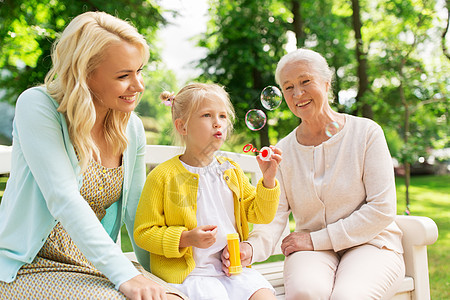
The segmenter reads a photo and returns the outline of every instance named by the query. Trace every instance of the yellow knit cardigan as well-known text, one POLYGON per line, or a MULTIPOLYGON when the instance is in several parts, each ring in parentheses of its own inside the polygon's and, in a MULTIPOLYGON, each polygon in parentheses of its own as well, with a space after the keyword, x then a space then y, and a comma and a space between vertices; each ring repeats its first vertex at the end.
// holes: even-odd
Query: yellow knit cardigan
MULTIPOLYGON (((171 159, 157 166, 148 176, 142 192, 136 214, 134 230, 135 241, 138 246, 150 252, 150 268, 152 273, 168 282, 181 284, 195 266, 192 247, 179 248, 181 232, 193 229, 197 226, 196 213, 198 184, 200 175, 192 173, 186 170, 179 160, 179 155, 171 159)), ((217 160, 222 164, 227 160, 236 168, 226 170, 223 175, 226 182, 233 193, 236 225, 241 241, 246 240, 249 234, 248 223, 263 224, 270 223, 275 216, 279 200, 280 190, 278 180, 275 187, 271 189, 265 188, 260 180, 256 188, 250 184, 249 180, 237 163, 227 158, 217 156, 217 160)))

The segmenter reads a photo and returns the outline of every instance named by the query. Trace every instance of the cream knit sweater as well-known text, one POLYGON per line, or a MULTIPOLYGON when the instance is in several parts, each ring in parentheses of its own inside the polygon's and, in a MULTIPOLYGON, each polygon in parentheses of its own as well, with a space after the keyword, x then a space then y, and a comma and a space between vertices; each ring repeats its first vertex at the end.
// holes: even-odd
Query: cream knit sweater
POLYGON ((297 232, 310 232, 315 250, 331 250, 338 251, 366 243, 403 253, 401 242, 402 233, 394 221, 396 214, 396 198, 395 183, 392 160, 381 127, 371 120, 345 114, 346 123, 340 132, 322 144, 324 150, 325 170, 322 181, 322 198, 319 198, 314 186, 314 146, 302 146, 296 141, 296 129, 279 142, 277 146, 283 150, 283 159, 276 178, 280 181, 281 195, 277 213, 271 224, 255 225, 248 239, 254 250, 253 261, 262 261, 268 258, 275 250, 276 245, 285 227, 289 214, 293 213, 297 232))

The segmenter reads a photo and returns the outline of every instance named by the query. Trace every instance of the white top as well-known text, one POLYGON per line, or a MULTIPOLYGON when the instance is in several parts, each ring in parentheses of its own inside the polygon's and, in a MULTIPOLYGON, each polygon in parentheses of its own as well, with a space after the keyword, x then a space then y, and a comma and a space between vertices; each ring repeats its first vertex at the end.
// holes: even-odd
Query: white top
POLYGON ((317 147, 301 145, 296 138, 296 128, 276 145, 283 151, 283 158, 276 176, 280 183, 281 193, 277 214, 270 224, 255 225, 248 239, 254 250, 253 261, 263 261, 275 251, 280 251, 275 248, 286 225, 291 210, 296 224, 295 232, 310 232, 315 250, 331 250, 338 251, 366 243, 394 250, 402 254, 401 237, 402 233, 394 221, 396 214, 396 197, 394 173, 392 161, 383 132, 380 126, 371 120, 345 114, 345 125, 340 132, 317 147))
POLYGON ((317 195, 320 199, 322 196, 322 184, 325 171, 325 158, 324 149, 322 145, 323 144, 317 145, 319 146, 314 147, 314 183, 317 195))
POLYGON ((220 276, 224 275, 222 270, 221 253, 222 249, 227 245, 227 234, 236 232, 236 224, 234 210, 233 195, 223 177, 224 171, 235 167, 228 161, 220 165, 215 158, 212 163, 205 167, 193 167, 182 162, 183 166, 190 172, 201 175, 200 177, 197 199, 197 210, 196 214, 197 220, 197 226, 210 225, 217 225, 216 242, 208 248, 204 249, 193 247, 194 260, 196 264, 195 269, 187 276, 220 276))

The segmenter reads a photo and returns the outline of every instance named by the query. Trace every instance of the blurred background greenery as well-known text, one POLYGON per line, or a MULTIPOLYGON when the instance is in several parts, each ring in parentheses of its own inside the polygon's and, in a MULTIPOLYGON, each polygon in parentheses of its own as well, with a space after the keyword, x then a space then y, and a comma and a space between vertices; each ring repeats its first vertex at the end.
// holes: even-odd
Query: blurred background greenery
MULTIPOLYGON (((277 110, 267 111, 268 123, 261 131, 252 131, 245 127, 244 116, 249 109, 262 108, 259 98, 262 88, 274 84, 274 71, 278 60, 292 48, 305 47, 318 51, 326 57, 335 75, 331 96, 334 110, 373 119, 383 127, 396 168, 397 181, 403 183, 398 187, 399 213, 403 212, 407 203, 413 213, 434 217, 442 234, 430 254, 435 256, 430 263, 432 299, 448 299, 449 284, 448 263, 449 241, 448 187, 450 154, 449 137, 450 67, 449 0, 206 0, 208 7, 206 29, 192 40, 195 46, 203 49, 205 55, 193 64, 199 74, 181 82, 162 60, 161 31, 171 19, 179 18, 183 6, 167 9, 162 0, 113 0, 109 1, 43 0, 3 0, 0 4, 0 144, 11 145, 11 128, 16 98, 26 88, 41 84, 51 65, 50 50, 54 40, 72 18, 85 11, 101 10, 132 22, 147 39, 151 50, 151 59, 144 71, 147 88, 137 109, 147 132, 147 144, 172 144, 170 135, 171 121, 170 110, 159 102, 159 94, 165 90, 177 92, 187 81, 216 82, 226 87, 237 112, 235 132, 222 149, 240 152, 243 145, 251 142, 258 147, 275 143, 298 125, 300 121, 291 114, 284 102, 277 110), (423 188, 432 195, 422 196, 423 188)), ((7 178, 3 176, 0 181, 0 198, 7 178)), ((175 44, 181 57, 186 50, 175 44)), ((180 1, 186 5, 197 5, 195 1, 180 1)))

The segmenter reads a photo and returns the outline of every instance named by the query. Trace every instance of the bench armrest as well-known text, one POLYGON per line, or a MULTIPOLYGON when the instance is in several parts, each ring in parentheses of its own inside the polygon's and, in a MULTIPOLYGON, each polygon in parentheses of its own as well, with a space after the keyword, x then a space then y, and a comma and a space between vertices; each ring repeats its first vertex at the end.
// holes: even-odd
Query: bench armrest
POLYGON ((433 244, 437 240, 438 236, 438 231, 437 226, 433 220, 427 217, 415 216, 411 216, 397 215, 395 220, 397 224, 403 232, 403 243, 409 246, 424 246, 433 244))
POLYGON ((408 216, 396 215, 396 224, 399 226, 403 233, 402 243, 404 250, 404 255, 406 271, 406 275, 414 278, 414 282, 415 292, 414 290, 415 299, 430 299, 429 277, 427 253, 427 246, 432 244, 438 239, 438 230, 437 226, 433 220, 427 217, 415 216, 408 216))

